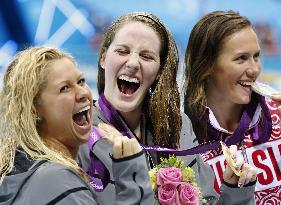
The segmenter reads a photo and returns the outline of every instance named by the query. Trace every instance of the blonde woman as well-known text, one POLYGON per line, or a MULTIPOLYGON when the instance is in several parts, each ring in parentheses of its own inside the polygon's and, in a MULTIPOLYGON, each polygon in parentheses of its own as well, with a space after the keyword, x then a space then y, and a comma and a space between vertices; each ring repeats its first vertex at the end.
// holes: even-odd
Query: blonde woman
MULTIPOLYGON (((20 52, 8 67, 4 77, 3 89, 1 93, 0 148, 0 174, 1 179, 0 192, 0 204, 26 204, 30 205, 47 204, 101 204, 97 200, 94 192, 89 184, 88 177, 81 169, 76 162, 79 145, 87 141, 92 125, 93 106, 92 95, 84 76, 79 70, 73 58, 69 55, 57 49, 45 47, 35 47, 20 52), (14 162, 20 155, 25 161, 29 161, 29 165, 25 168, 14 162)), ((128 192, 134 192, 134 189, 141 187, 145 190, 145 196, 138 192, 140 197, 145 197, 145 204, 151 204, 152 198, 152 192, 148 176, 141 173, 143 181, 139 182, 128 178, 133 172, 138 177, 138 169, 146 169, 143 153, 136 140, 122 139, 116 134, 117 141, 109 137, 114 148, 112 166, 116 179, 116 186, 127 187, 128 192)), ((133 197, 127 193, 120 191, 116 197, 116 204, 125 204, 133 197)), ((101 130, 104 135, 108 133, 101 130)))

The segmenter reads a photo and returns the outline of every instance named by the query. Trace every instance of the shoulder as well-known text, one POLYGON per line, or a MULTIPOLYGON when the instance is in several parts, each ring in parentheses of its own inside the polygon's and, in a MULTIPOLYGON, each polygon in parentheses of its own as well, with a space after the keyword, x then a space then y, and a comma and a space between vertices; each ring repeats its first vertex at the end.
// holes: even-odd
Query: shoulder
POLYGON ((185 126, 191 126, 192 129, 192 124, 190 118, 183 112, 181 112, 182 121, 182 125, 185 126))
POLYGON ((105 118, 102 112, 98 107, 94 105, 93 108, 93 125, 97 125, 101 122, 103 122, 108 123, 108 122, 105 118))
POLYGON ((50 162, 46 162, 38 168, 26 183, 22 190, 22 195, 33 203, 38 202, 36 201, 46 202, 46 203, 57 199, 66 201, 75 198, 79 199, 78 195, 85 197, 85 200, 89 199, 90 201, 95 199, 94 198, 93 194, 86 182, 74 171, 62 165, 55 163, 50 162))
POLYGON ((180 143, 181 149, 185 149, 190 148, 197 145, 197 140, 193 130, 192 124, 190 119, 185 113, 181 113, 182 117, 182 125, 181 134, 180 143))
POLYGON ((64 183, 60 183, 64 186, 69 186, 83 185, 87 185, 86 183, 75 171, 68 168, 63 165, 57 163, 47 162, 43 164, 34 172, 34 173, 32 177, 29 181, 35 186, 39 185, 38 184, 42 185, 49 184, 53 181, 53 184, 57 184, 61 182, 63 182, 64 183))

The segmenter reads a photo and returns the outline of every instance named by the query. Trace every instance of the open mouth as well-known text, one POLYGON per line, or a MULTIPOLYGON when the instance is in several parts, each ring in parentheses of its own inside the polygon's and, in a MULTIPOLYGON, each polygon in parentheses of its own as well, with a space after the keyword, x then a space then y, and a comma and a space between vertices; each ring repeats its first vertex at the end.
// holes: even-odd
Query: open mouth
POLYGON ((135 78, 131 78, 125 75, 122 75, 118 77, 117 81, 118 87, 120 92, 127 95, 130 95, 136 92, 136 90, 140 87, 140 83, 139 79, 135 78))
POLYGON ((74 123, 81 127, 84 127, 89 125, 90 121, 90 116, 89 109, 90 111, 90 106, 87 106, 81 109, 76 113, 73 115, 73 119, 74 123))
POLYGON ((251 86, 253 83, 253 81, 246 81, 248 82, 242 81, 240 81, 237 83, 244 87, 248 87, 251 88, 251 86))

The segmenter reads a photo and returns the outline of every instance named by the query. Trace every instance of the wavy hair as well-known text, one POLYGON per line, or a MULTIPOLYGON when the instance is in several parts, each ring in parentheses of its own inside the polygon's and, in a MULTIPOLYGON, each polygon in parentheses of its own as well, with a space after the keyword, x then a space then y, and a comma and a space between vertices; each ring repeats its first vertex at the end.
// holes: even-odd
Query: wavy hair
POLYGON ((105 83, 104 70, 101 66, 100 61, 104 52, 108 49, 114 39, 115 36, 119 29, 126 24, 132 22, 141 22, 150 27, 155 31, 161 40, 160 61, 160 69, 157 78, 151 87, 151 95, 147 94, 145 106, 149 109, 145 111, 147 119, 151 122, 149 126, 153 134, 153 140, 155 144, 168 147, 178 147, 180 135, 181 125, 180 102, 178 88, 176 78, 179 63, 179 59, 176 44, 171 34, 161 21, 155 16, 151 14, 143 12, 133 12, 120 17, 114 22, 111 25, 105 34, 99 57, 98 68, 98 89, 99 93, 103 92, 105 83))
POLYGON ((185 67, 184 101, 184 111, 191 119, 194 131, 200 143, 206 142, 209 140, 207 134, 207 120, 205 117, 207 103, 206 94, 206 86, 211 74, 213 73, 213 68, 215 63, 224 43, 224 40, 229 36, 248 27, 252 27, 251 22, 246 17, 239 15, 239 13, 232 11, 215 11, 203 16, 193 28, 191 32, 185 54, 185 59, 184 63, 185 67))
POLYGON ((81 170, 75 161, 52 147, 45 142, 38 133, 36 122, 36 111, 35 107, 38 102, 41 92, 47 82, 47 77, 50 67, 54 61, 64 58, 68 58, 74 63, 76 62, 72 56, 57 49, 46 47, 33 47, 18 53, 15 58, 10 64, 7 69, 4 76, 3 89, 0 96, 0 104, 1 102, 0 113, 1 117, 0 122, 0 178, 0 183, 5 176, 12 171, 14 163, 14 158, 16 149, 21 148, 32 160, 45 159, 62 164, 75 170, 83 177, 84 177, 81 170))

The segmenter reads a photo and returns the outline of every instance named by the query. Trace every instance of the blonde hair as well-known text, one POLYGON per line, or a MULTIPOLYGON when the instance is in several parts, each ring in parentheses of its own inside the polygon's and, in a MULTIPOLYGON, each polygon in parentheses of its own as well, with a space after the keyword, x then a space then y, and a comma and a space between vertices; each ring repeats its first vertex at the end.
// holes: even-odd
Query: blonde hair
POLYGON ((50 67, 54 61, 64 58, 68 58, 74 63, 76 62, 72 56, 54 48, 44 47, 33 47, 18 53, 15 58, 10 64, 7 69, 4 76, 3 89, 0 96, 0 101, 1 105, 0 110, 0 155, 0 184, 6 175, 12 171, 14 163, 14 157, 17 148, 21 148, 32 160, 42 159, 46 159, 50 161, 62 164, 75 170, 81 175, 82 171, 74 160, 48 145, 39 135, 36 124, 36 111, 35 107, 42 90, 46 84, 48 72, 50 67))
POLYGON ((149 110, 145 110, 146 118, 152 123, 148 123, 153 134, 153 140, 155 144, 167 147, 171 147, 175 148, 179 146, 180 133, 182 124, 180 110, 180 104, 179 93, 177 85, 176 78, 179 63, 179 59, 176 44, 170 32, 161 21, 160 19, 153 15, 145 12, 132 12, 134 13, 129 13, 120 17, 114 22, 110 26, 105 34, 100 53, 98 67, 99 68, 98 75, 98 85, 97 85, 99 93, 103 92, 105 84, 105 75, 104 70, 101 66, 100 62, 104 53, 109 47, 113 41, 116 34, 121 27, 131 22, 140 22, 152 28, 157 34, 161 40, 160 61, 160 69, 157 78, 150 88, 151 92, 147 94, 145 103, 149 110))

